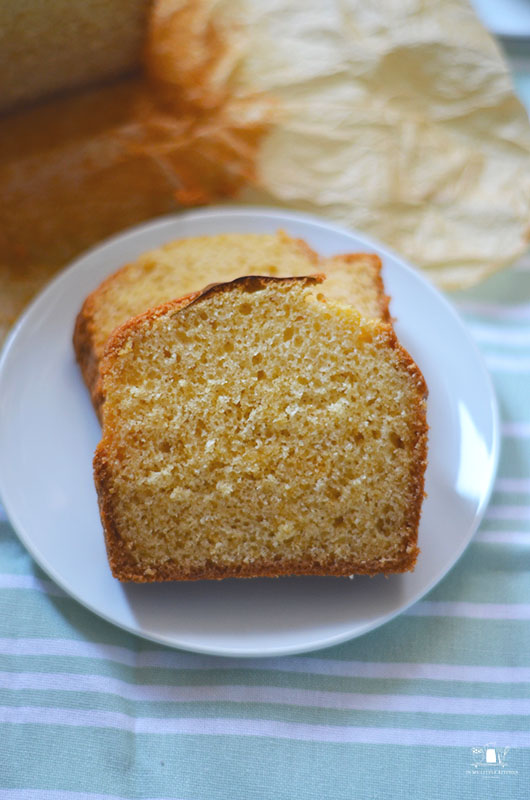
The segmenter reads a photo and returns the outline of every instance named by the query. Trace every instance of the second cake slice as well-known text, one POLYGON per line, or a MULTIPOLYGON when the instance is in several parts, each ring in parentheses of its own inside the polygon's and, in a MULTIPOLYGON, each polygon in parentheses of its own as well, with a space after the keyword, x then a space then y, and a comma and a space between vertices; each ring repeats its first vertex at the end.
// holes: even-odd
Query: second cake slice
POLYGON ((244 275, 260 275, 284 277, 308 275, 320 270, 328 275, 325 291, 326 296, 353 304, 364 316, 389 320, 388 301, 384 291, 379 257, 371 254, 350 254, 322 260, 305 242, 280 231, 275 234, 224 234, 180 239, 144 254, 109 277, 86 299, 78 316, 74 336, 74 346, 84 379, 90 391, 95 409, 99 415, 103 400, 99 378, 99 366, 107 341, 113 330, 131 318, 164 302, 201 290, 210 283, 228 281, 244 275))

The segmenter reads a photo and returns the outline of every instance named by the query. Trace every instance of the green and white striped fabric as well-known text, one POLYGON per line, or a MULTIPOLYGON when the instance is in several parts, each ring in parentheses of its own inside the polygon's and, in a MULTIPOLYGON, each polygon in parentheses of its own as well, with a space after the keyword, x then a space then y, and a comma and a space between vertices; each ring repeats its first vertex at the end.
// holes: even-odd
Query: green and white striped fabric
POLYGON ((498 800, 527 800, 530 796, 530 257, 518 267, 455 299, 492 373, 501 408, 503 440, 499 472, 492 500, 481 528, 459 563, 433 591, 399 618, 354 641, 310 655, 260 660, 214 658, 175 651, 140 640, 102 621, 67 596, 36 567, 5 518, 0 520, 0 800, 117 800, 123 798, 190 800, 314 800, 416 800, 491 798, 498 800))
POLYGON ((501 408, 503 440, 500 469, 493 496, 483 524, 461 561, 429 595, 399 618, 357 640, 311 655, 260 660, 224 659, 177 652, 140 640, 102 621, 67 596, 34 565, 5 518, 0 525, 0 800, 76 800, 80 798, 175 798, 199 800, 238 798, 345 798, 529 798, 530 785, 530 260, 456 300, 492 372, 501 408))

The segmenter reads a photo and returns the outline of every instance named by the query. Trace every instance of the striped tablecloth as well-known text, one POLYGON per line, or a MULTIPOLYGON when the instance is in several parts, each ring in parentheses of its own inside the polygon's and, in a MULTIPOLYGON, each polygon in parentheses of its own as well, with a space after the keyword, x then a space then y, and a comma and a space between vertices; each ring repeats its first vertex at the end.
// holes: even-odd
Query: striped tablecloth
POLYGON ((493 798, 527 800, 530 796, 530 262, 529 258, 478 288, 454 298, 491 371, 500 403, 503 439, 499 473, 491 503, 482 526, 459 563, 429 595, 396 620, 350 643, 309 655, 262 660, 222 659, 178 652, 140 640, 100 620, 62 592, 36 566, 17 539, 5 515, 0 522, 0 800, 61 800, 129 798, 310 800, 493 798))
POLYGON ((4 518, 0 526, 0 800, 72 800, 79 797, 212 799, 217 798, 393 798, 529 798, 530 786, 530 259, 456 301, 493 374, 501 409, 503 439, 500 468, 492 501, 480 530, 462 559, 441 584, 400 618, 355 641, 311 655, 260 660, 227 660, 172 651, 136 638, 100 620, 62 592, 35 565, 4 518))

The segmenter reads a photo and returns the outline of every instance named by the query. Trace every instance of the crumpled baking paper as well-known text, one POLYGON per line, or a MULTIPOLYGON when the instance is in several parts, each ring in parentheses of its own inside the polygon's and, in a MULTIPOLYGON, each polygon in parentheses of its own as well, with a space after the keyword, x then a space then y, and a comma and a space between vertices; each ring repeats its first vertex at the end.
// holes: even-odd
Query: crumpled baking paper
POLYGON ((467 3, 460 0, 385 0, 376 4, 355 0, 323 4, 317 0, 274 0, 265 4, 255 0, 246 3, 244 17, 251 40, 237 80, 242 87, 270 94, 278 100, 283 114, 263 143, 257 165, 259 190, 251 198, 316 212, 383 241, 425 271, 443 288, 461 288, 474 284, 515 259, 527 248, 530 236, 530 127, 527 114, 514 94, 508 70, 497 46, 480 24, 467 3))
POLYGON ((0 127, 0 326, 7 326, 33 293, 74 255, 107 235, 150 217, 185 206, 210 204, 227 198, 306 210, 367 233, 392 247, 446 288, 468 287, 516 259, 527 248, 530 231, 530 123, 514 92, 502 55, 464 0, 384 0, 374 5, 355 0, 268 0, 155 0, 146 37, 144 77, 62 98, 4 119, 0 127))

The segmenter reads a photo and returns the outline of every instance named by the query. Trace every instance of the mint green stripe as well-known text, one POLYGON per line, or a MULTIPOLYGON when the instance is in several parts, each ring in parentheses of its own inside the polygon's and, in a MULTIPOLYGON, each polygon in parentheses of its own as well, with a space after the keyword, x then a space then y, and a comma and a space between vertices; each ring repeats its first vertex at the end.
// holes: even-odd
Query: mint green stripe
POLYGON ((146 642, 101 619, 68 596, 60 597, 47 595, 39 591, 19 589, 14 590, 4 589, 0 591, 0 615, 3 619, 2 635, 6 637, 16 637, 70 638, 83 641, 88 640, 139 650, 146 642))
MULTIPOLYGON (((486 280, 468 290, 451 292, 450 295, 458 310, 460 301, 465 302, 476 302, 496 305, 507 308, 514 306, 518 307, 525 303, 530 294, 528 287, 529 280, 527 272, 517 272, 517 278, 511 270, 507 269, 492 276, 486 280)), ((460 311, 461 315, 465 320, 482 319, 485 315, 472 311, 460 311)), ((492 319, 489 315, 485 318, 490 320, 496 325, 502 326, 502 320, 492 319)))
MULTIPOLYGON (((530 421, 528 402, 528 397, 530 393, 530 375, 525 373, 494 372, 492 377, 500 408, 501 421, 526 422, 530 421)), ((527 453, 530 449, 530 439, 518 439, 521 446, 525 447, 527 453)), ((529 474, 528 468, 525 475, 529 474)))
POLYGON ((395 800, 409 790, 428 800, 476 800, 527 800, 529 749, 514 749, 509 754, 509 766, 519 775, 507 775, 491 783, 472 774, 472 754, 468 747, 400 747, 363 744, 320 744, 263 739, 255 737, 145 736, 105 730, 79 731, 26 725, 14 730, 6 742, 3 782, 6 787, 33 787, 107 793, 134 798, 174 797, 189 800, 269 800, 395 800), (52 741, 54 745, 53 766, 41 754, 48 752, 52 741))
POLYGON ((45 575, 36 566, 34 561, 31 558, 16 536, 10 524, 3 521, 0 525, 0 542, 1 564, 4 572, 9 566, 9 571, 15 574, 26 574, 37 569, 40 575, 45 575))
POLYGON ((524 326, 511 326, 505 329, 507 338, 505 339, 500 338, 496 341, 480 340, 481 331, 477 331, 476 343, 479 347, 483 358, 487 364, 490 357, 492 361, 490 368, 498 381, 502 383, 505 376, 519 375, 528 381, 528 371, 520 368, 523 364, 528 362, 530 355, 530 344, 514 343, 508 340, 509 335, 517 336, 518 333, 526 333, 529 329, 529 325, 524 326), (500 364, 504 359, 506 362, 501 370, 500 364), (511 363, 515 367, 508 367, 511 363))
POLYGON ((521 602, 521 598, 530 597, 530 546, 522 555, 520 549, 483 547, 480 543, 472 543, 466 552, 444 580, 431 591, 426 599, 439 601, 457 598, 462 601, 485 603, 514 603, 521 602))
MULTIPOLYGON (((524 440, 511 437, 506 437, 502 440, 498 476, 500 477, 517 478, 526 478, 530 477, 530 439, 524 440)), ((525 400, 526 403, 530 402, 525 400)))
POLYGON ((513 505, 530 506, 530 489, 526 491, 517 491, 511 492, 495 490, 493 493, 491 500, 491 504, 506 505, 513 505))
MULTIPOLYGON (((495 387, 501 395, 503 401, 508 400, 515 402, 518 400, 522 401, 519 407, 524 411, 524 416, 513 415, 510 413, 505 413, 513 406, 503 407, 502 419, 517 421, 524 421, 528 419, 528 406, 524 404, 525 395, 528 391, 530 384, 530 373, 527 371, 510 371, 509 369, 497 370, 492 370, 492 376, 495 387), (522 391, 524 396, 519 396, 522 391)), ((514 353, 512 348, 511 355, 515 357, 521 356, 525 357, 529 354, 525 352, 520 352, 514 353)))
MULTIPOLYGON (((474 301, 485 302, 508 306, 522 304, 530 295, 530 274, 518 271, 517 276, 508 268, 497 273, 486 280, 468 290, 450 292, 449 296, 458 307, 458 302, 470 299, 474 301)), ((467 319, 474 319, 479 315, 467 313, 463 315, 467 319)))
MULTIPOLYGON (((530 520, 518 520, 502 518, 500 519, 484 519, 480 526, 480 531, 490 531, 495 530, 511 532, 512 531, 528 532, 530 536, 530 520)), ((513 552, 520 552, 520 545, 518 550, 514 549, 518 546, 511 544, 502 545, 506 548, 513 548, 513 552)), ((528 598, 521 598, 521 601, 523 601, 528 598)), ((479 542, 476 543, 478 547, 479 542)))
POLYGON ((422 617, 402 616, 383 627, 356 640, 319 652, 319 658, 348 658, 370 661, 467 664, 495 666, 527 666, 530 662, 530 643, 528 635, 528 623, 520 621, 487 621, 442 617, 422 617))

